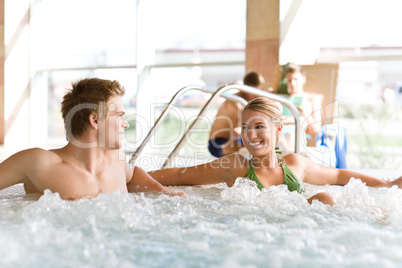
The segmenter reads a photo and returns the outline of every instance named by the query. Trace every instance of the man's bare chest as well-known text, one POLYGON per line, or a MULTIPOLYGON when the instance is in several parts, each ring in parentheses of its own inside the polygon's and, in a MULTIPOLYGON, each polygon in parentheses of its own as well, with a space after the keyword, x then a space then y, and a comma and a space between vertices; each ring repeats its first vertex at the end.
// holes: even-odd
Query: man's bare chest
POLYGON ((111 193, 119 189, 127 192, 126 179, 124 169, 113 165, 99 169, 95 172, 90 172, 82 168, 65 164, 57 164, 34 175, 31 181, 35 187, 42 193, 47 189, 53 192, 58 192, 63 199, 76 199, 88 197, 94 197, 102 193, 111 193))

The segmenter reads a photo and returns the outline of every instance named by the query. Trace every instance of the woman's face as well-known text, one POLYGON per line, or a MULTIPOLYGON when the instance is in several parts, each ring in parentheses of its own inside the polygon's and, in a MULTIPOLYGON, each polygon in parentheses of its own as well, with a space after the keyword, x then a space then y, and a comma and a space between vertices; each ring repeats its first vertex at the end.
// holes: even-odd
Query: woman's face
POLYGON ((275 126, 267 115, 257 111, 247 109, 243 112, 242 119, 242 136, 243 142, 250 153, 253 157, 260 156, 267 156, 275 150, 276 140, 278 135, 282 128, 282 124, 275 126))

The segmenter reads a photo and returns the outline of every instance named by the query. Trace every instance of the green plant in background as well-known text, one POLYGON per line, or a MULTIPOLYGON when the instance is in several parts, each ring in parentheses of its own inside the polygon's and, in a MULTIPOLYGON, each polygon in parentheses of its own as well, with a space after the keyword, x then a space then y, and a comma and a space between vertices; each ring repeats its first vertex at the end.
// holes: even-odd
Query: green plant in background
POLYGON ((362 105, 358 106, 352 105, 340 105, 340 117, 339 121, 342 123, 349 122, 346 127, 347 131, 348 145, 348 163, 351 168, 395 169, 395 161, 402 158, 402 111, 381 103, 374 105, 362 105))

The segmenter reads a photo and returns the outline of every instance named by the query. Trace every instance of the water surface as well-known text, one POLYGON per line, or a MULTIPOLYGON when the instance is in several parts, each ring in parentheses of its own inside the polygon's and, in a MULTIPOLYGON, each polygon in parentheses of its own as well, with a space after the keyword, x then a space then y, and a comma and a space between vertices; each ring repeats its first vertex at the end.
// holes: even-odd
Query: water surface
POLYGON ((306 193, 289 192, 284 184, 259 191, 253 182, 239 178, 233 188, 221 184, 205 187, 177 187, 190 195, 187 199, 154 194, 127 194, 120 191, 90 199, 71 201, 61 200, 58 194, 47 192, 36 202, 34 195, 0 200, 0 267, 295 267, 402 267, 402 190, 395 188, 371 188, 355 178, 346 186, 316 186, 306 185, 306 193), (332 208, 316 201, 310 206, 305 198, 321 191, 329 192, 338 200, 332 208))

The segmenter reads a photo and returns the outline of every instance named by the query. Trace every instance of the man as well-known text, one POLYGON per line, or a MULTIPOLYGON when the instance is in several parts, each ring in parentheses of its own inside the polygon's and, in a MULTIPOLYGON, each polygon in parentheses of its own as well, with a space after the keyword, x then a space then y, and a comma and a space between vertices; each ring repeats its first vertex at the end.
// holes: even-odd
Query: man
MULTIPOLYGON (((234 153, 239 151, 243 146, 240 135, 241 133, 241 113, 243 109, 242 104, 232 101, 226 100, 219 109, 216 117, 210 131, 208 148, 211 154, 216 157, 220 157, 234 153)), ((243 84, 262 89, 265 83, 263 76, 253 71, 247 74, 243 80, 243 84)), ((242 92, 236 94, 248 101, 253 100, 256 96, 242 92)))
MULTIPOLYGON (((289 99, 298 109, 299 112, 304 121, 302 127, 305 128, 305 132, 311 137, 308 144, 313 146, 315 143, 315 137, 320 129, 321 127, 321 116, 320 112, 321 106, 321 102, 318 96, 306 94, 304 91, 304 85, 306 81, 305 73, 301 66, 289 63, 285 70, 285 76, 288 89, 289 99)), ((291 115, 290 111, 285 107, 283 107, 283 114, 287 116, 291 115)), ((289 122, 294 123, 293 117, 291 117, 289 122)), ((288 139, 293 142, 293 137, 288 139)), ((287 120, 284 120, 284 123, 287 124, 287 120)), ((283 133, 286 134, 286 129, 283 133)))
POLYGON ((175 193, 168 190, 138 167, 131 168, 125 161, 125 154, 121 150, 124 131, 129 126, 124 117, 125 111, 121 98, 125 92, 124 88, 116 81, 104 80, 96 78, 86 78, 72 85, 72 89, 64 96, 61 109, 65 127, 68 144, 63 148, 51 150, 45 150, 38 148, 30 149, 16 153, 0 164, 0 189, 22 182, 27 193, 43 193, 47 189, 53 192, 58 192, 62 199, 71 200, 94 197, 101 193, 111 193, 119 189, 126 192, 155 191, 175 195, 184 195, 184 193, 175 193))

